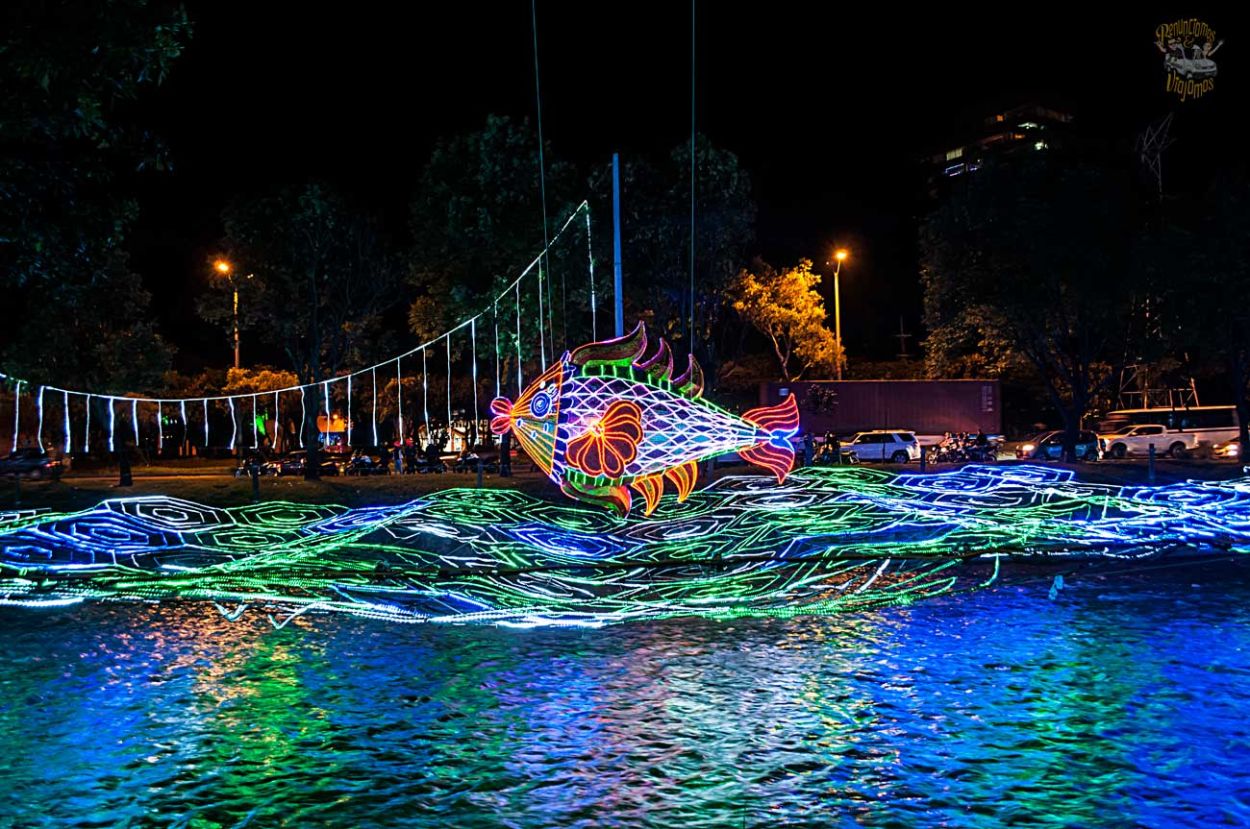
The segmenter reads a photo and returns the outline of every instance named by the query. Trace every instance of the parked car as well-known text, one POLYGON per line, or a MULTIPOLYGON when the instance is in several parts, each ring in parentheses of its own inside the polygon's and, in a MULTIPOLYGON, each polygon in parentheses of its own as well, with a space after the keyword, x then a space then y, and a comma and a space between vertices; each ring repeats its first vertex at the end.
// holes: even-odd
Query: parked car
POLYGON ((876 461, 896 463, 905 463, 920 459, 921 450, 914 433, 894 430, 882 430, 856 433, 848 444, 860 461, 876 461))
POLYGON ((1161 454, 1165 453, 1174 458, 1184 458, 1189 452, 1198 448, 1198 435, 1192 432, 1170 431, 1163 424, 1144 424, 1122 428, 1113 432, 1099 435, 1105 456, 1120 459, 1132 455, 1146 455, 1149 451, 1149 446, 1153 444, 1157 453, 1161 454))
POLYGON ((52 457, 38 448, 21 448, 4 458, 0 458, 0 475, 13 476, 22 476, 39 479, 46 478, 57 480, 65 469, 65 464, 61 459, 52 457))
MULTIPOLYGON (((264 474, 273 474, 278 476, 303 475, 307 459, 307 450, 300 450, 293 451, 264 463, 264 474)), ((323 453, 319 463, 320 475, 325 476, 337 476, 341 474, 346 463, 342 458, 328 457, 323 453)))
MULTIPOLYGON (((1020 459, 1045 460, 1057 460, 1062 458, 1064 435, 1062 429, 1040 433, 1017 447, 1016 456, 1020 459)), ((1075 451, 1077 457, 1084 460, 1098 460, 1098 438, 1093 432, 1081 431, 1078 435, 1075 451)))
POLYGON ((1212 447, 1211 454, 1212 458, 1239 460, 1242 456, 1240 438, 1233 439, 1216 444, 1212 447))

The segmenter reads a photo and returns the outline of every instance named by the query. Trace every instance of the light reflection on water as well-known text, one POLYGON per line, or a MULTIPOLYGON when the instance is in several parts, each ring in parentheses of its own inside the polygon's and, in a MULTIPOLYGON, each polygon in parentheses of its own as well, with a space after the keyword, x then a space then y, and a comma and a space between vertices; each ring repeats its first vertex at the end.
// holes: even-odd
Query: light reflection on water
POLYGON ((1250 750, 1250 575, 1244 566, 1077 580, 1053 602, 1045 586, 1008 587, 868 614, 775 621, 675 620, 590 631, 389 625, 350 618, 301 618, 277 632, 258 614, 231 624, 205 605, 103 606, 0 614, 1 825, 275 825, 634 826, 919 825, 996 826, 1011 821, 1053 825, 1242 825, 1250 822, 1250 785, 1242 771, 1250 750))

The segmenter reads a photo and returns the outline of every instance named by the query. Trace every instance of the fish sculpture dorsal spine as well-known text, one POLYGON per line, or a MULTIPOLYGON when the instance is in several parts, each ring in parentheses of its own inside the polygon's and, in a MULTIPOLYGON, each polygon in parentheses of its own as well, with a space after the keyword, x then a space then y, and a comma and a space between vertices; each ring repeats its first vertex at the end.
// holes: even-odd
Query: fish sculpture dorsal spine
POLYGON ((646 327, 641 323, 621 338, 585 345, 567 354, 522 392, 516 403, 501 397, 491 403, 491 430, 498 435, 511 430, 522 448, 569 496, 628 515, 634 502, 631 491, 641 496, 647 516, 656 509, 667 482, 675 487, 679 503, 689 497, 697 480, 697 463, 705 458, 736 451, 746 460, 770 470, 781 483, 792 467, 795 453, 791 441, 798 429, 798 410, 792 395, 777 406, 757 408, 740 417, 703 399, 704 375, 693 355, 688 355, 685 370, 675 378, 673 352, 663 338, 648 358, 646 327))

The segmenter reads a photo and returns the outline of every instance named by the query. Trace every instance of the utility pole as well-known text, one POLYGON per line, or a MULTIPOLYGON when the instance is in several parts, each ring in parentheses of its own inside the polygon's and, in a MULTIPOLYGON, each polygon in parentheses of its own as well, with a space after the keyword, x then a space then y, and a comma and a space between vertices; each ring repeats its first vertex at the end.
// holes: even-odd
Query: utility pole
POLYGON ((231 283, 233 295, 233 326, 234 368, 239 370, 240 366, 240 337, 239 314, 239 294, 237 286, 231 278, 231 283))
POLYGON ((894 335, 900 342, 900 351, 896 357, 906 360, 910 356, 907 352, 907 341, 912 335, 905 332, 904 323, 904 319, 900 315, 900 325, 899 334, 894 335))
POLYGON ((839 352, 836 370, 836 379, 840 382, 843 378, 843 368, 845 361, 841 329, 840 298, 840 271, 842 264, 849 256, 849 252, 845 249, 840 249, 835 250, 834 257, 836 264, 834 276, 835 329, 835 337, 837 341, 839 352))
POLYGON ((619 160, 619 154, 614 152, 612 165, 613 195, 614 255, 614 298, 615 320, 615 337, 620 337, 624 335, 624 326, 621 247, 620 209, 619 160))
MULTIPOLYGON (((232 292, 233 310, 233 334, 234 368, 240 368, 240 334, 239 311, 239 295, 238 284, 235 278, 233 264, 222 258, 218 258, 213 264, 213 269, 221 276, 227 280, 232 292)), ((247 274, 245 278, 250 281, 255 274, 247 274)))

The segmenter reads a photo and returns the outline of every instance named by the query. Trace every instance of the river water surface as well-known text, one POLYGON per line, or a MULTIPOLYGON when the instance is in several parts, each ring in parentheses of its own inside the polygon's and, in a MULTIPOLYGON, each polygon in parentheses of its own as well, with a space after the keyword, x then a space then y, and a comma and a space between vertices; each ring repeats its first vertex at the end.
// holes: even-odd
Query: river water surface
POLYGON ((1052 600, 1043 578, 862 614, 775 620, 674 619, 587 630, 414 625, 310 614, 277 631, 261 613, 230 622, 206 604, 94 605, 0 612, 1 824, 16 826, 406 826, 509 827, 933 825, 1182 826, 1250 824, 1250 567, 1194 565, 1145 573, 1076 577, 1052 600))

